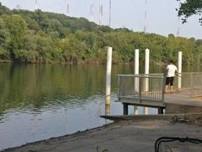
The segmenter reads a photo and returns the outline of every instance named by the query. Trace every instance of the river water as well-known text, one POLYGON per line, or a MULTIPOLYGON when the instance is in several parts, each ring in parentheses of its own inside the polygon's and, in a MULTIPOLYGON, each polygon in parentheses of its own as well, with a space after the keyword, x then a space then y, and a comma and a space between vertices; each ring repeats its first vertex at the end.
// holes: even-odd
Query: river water
MULTIPOLYGON (((53 137, 56 137, 104 125, 104 123, 110 123, 98 116, 105 114, 105 100, 104 96, 105 88, 105 65, 22 65, 0 64, 0 150, 10 147, 13 147, 36 141, 53 137)), ((116 114, 120 115, 123 113, 122 104, 115 102, 117 99, 117 74, 129 74, 133 73, 133 66, 127 65, 113 65, 112 78, 112 97, 111 114, 116 114)), ((149 113, 156 113, 156 109, 149 109, 149 113)), ((130 107, 129 112, 131 115, 134 111, 134 108, 130 107)), ((159 72, 161 68, 152 69, 153 72, 159 72)), ((143 108, 138 108, 138 113, 143 113, 143 108)))

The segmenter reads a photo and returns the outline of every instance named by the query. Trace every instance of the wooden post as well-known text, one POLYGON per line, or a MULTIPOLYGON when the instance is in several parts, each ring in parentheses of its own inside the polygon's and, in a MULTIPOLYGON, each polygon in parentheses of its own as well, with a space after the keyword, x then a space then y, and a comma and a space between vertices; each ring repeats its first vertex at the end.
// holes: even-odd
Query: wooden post
MULTIPOLYGON (((145 75, 149 75, 149 63, 150 59, 149 61, 150 54, 150 50, 148 49, 147 49, 145 51, 145 75)), ((149 91, 149 78, 145 78, 145 90, 144 88, 145 92, 147 92, 149 91)), ((148 109, 146 106, 144 109, 144 113, 146 114, 150 113, 148 111, 148 109)))
POLYGON ((182 86, 181 87, 182 83, 181 81, 182 81, 181 75, 182 76, 181 74, 182 72, 182 53, 180 50, 178 53, 178 90, 180 90, 182 86))
POLYGON ((107 57, 107 61, 106 74, 106 98, 105 103, 106 105, 110 105, 111 103, 110 97, 111 95, 111 76, 112 62, 112 47, 108 47, 107 57))

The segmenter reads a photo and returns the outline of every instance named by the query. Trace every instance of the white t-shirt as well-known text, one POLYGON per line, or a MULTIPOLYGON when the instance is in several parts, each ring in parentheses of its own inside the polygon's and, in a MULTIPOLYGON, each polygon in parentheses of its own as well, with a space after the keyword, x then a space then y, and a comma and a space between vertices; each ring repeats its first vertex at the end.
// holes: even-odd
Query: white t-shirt
POLYGON ((171 64, 167 65, 167 69, 166 67, 167 71, 167 77, 174 77, 175 75, 176 70, 177 72, 177 68, 174 64, 171 64))

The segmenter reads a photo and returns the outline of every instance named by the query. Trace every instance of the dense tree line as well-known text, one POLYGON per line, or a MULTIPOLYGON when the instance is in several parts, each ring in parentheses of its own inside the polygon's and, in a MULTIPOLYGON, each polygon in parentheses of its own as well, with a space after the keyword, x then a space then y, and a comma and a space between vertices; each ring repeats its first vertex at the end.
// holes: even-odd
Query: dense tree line
POLYGON ((177 51, 183 51, 184 57, 184 63, 193 63, 202 52, 202 40, 197 40, 193 38, 189 39, 181 37, 176 37, 170 33, 167 37, 155 34, 146 34, 138 32, 134 32, 124 28, 119 29, 115 29, 105 26, 99 26, 92 22, 90 22, 84 18, 75 18, 66 16, 62 14, 43 12, 40 10, 33 12, 25 10, 10 10, 4 6, 0 5, 0 58, 1 62, 6 61, 30 63, 104 63, 106 56, 106 46, 112 46, 114 50, 113 57, 114 63, 120 63, 133 61, 134 49, 138 48, 143 51, 139 54, 143 57, 144 53, 143 50, 148 48, 152 51, 151 56, 152 61, 157 62, 161 62, 162 60, 171 58, 176 60, 177 51))

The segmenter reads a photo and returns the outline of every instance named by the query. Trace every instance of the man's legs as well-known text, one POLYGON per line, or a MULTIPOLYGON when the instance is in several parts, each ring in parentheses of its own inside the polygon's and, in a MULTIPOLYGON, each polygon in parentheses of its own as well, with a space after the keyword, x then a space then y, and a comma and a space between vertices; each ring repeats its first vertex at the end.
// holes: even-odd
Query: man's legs
POLYGON ((165 89, 165 93, 168 93, 170 89, 170 78, 168 77, 166 77, 166 84, 165 89))
POLYGON ((174 93, 174 86, 173 88, 174 77, 170 77, 170 92, 174 93))
POLYGON ((168 93, 169 91, 169 85, 166 85, 165 88, 165 93, 168 93))

